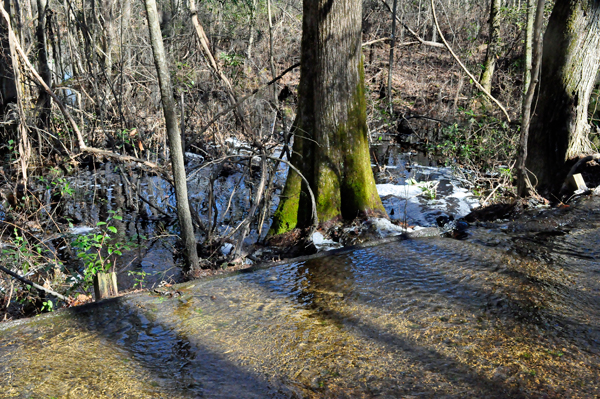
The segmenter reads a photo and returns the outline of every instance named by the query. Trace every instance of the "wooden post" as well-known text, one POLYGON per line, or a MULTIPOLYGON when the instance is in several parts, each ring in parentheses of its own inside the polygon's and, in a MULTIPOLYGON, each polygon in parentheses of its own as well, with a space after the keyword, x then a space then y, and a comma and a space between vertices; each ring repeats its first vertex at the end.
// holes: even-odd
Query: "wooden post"
POLYGON ((567 180, 568 185, 575 191, 580 190, 586 190, 587 188, 586 184, 581 174, 578 174, 580 173, 569 176, 567 180))
POLYGON ((98 272, 94 278, 93 283, 94 281, 95 300, 98 301, 108 298, 116 296, 118 293, 116 272, 106 273, 102 272, 98 272))

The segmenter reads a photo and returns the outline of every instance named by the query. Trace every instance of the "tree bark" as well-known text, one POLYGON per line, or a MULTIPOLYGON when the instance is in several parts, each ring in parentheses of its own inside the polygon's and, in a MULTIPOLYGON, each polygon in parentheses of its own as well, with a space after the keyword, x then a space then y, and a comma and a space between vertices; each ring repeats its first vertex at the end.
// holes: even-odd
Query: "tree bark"
POLYGON ((559 189, 566 174, 565 167, 566 161, 579 155, 593 152, 588 137, 590 127, 587 122, 589 100, 600 65, 600 0, 584 0, 575 2, 568 0, 557 0, 550 18, 544 38, 540 91, 535 102, 537 111, 532 117, 528 146, 527 168, 537 177, 539 193, 546 195, 559 189))
MULTIPOLYGON (((370 164, 366 119, 366 107, 361 42, 361 22, 362 4, 360 0, 305 0, 303 4, 303 30, 301 48, 301 78, 299 88, 299 102, 296 120, 293 127, 294 137, 292 163, 306 178, 315 194, 318 219, 323 223, 343 218, 349 220, 362 215, 386 215, 376 188, 370 164)), ((299 174, 290 170, 269 234, 280 234, 297 227, 303 228, 312 225, 312 206, 306 186, 299 174)))
MULTIPOLYGON (((529 87, 531 81, 531 77, 533 53, 534 25, 535 18, 536 0, 527 0, 527 20, 525 38, 524 61, 524 84, 523 91, 524 97, 523 101, 525 102, 525 97, 529 87)), ((522 104, 525 106, 525 103, 522 104)))
POLYGON ((392 72, 394 60, 394 51, 396 43, 396 35, 395 37, 396 29, 397 1, 397 0, 394 0, 393 4, 392 13, 392 24, 391 37, 390 50, 388 72, 388 98, 390 113, 390 115, 393 115, 392 76, 392 72))
MULTIPOLYGON (((7 22, 3 19, 0 23, 0 43, 1 47, 0 68, 0 114, 4 116, 7 103, 16 102, 17 98, 17 89, 15 76, 13 72, 12 55, 9 46, 10 46, 8 37, 9 35, 9 27, 7 22)), ((10 2, 7 2, 5 6, 9 14, 11 15, 10 2)))
MULTIPOLYGON (((48 6, 48 0, 37 0, 38 16, 38 24, 36 29, 37 49, 38 66, 40 75, 48 87, 52 88, 52 77, 48 58, 46 32, 46 17, 48 6)), ((39 118, 40 128, 47 129, 49 125, 51 106, 51 96, 44 90, 40 90, 39 96, 37 102, 37 106, 40 111, 39 118)))
POLYGON ((145 4, 149 28, 151 44, 153 50, 154 60, 158 76, 169 144, 170 157, 172 166, 177 205, 178 218, 181 230, 181 236, 184 246, 184 257, 185 265, 184 272, 189 273, 198 267, 198 258, 196 244, 187 192, 186 178, 179 126, 175 110, 176 106, 173 96, 173 91, 158 18, 157 8, 155 0, 145 0, 145 4))
POLYGON ((501 6, 501 0, 491 0, 489 23, 489 37, 488 46, 484 63, 484 67, 481 78, 481 84, 486 90, 486 91, 491 93, 492 81, 495 69, 497 56, 498 56, 500 44, 499 42, 500 36, 500 23, 499 10, 501 6))
POLYGON ((531 67, 530 65, 531 80, 527 86, 527 90, 523 99, 521 128, 516 166, 517 188, 517 193, 521 198, 530 195, 530 190, 534 189, 526 170, 525 164, 528 154, 528 140, 531 121, 531 112, 534 95, 538 84, 542 57, 542 30, 544 19, 544 14, 545 0, 537 0, 537 5, 535 11, 529 10, 533 15, 532 19, 534 20, 531 31, 527 36, 531 36, 531 67))

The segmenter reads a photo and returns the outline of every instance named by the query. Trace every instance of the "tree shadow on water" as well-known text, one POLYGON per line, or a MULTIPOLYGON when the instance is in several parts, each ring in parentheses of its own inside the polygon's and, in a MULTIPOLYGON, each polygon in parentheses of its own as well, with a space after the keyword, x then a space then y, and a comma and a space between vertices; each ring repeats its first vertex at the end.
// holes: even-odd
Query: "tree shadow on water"
POLYGON ((68 397, 74 392, 87 392, 88 397, 171 398, 282 398, 297 397, 296 393, 284 387, 275 387, 262 376, 229 360, 222 350, 202 344, 177 331, 171 323, 152 316, 154 310, 135 300, 131 301, 123 297, 69 309, 38 319, 33 319, 8 329, 12 336, 0 334, 0 371, 8 379, 0 378, 0 385, 12 386, 12 392, 18 392, 23 397, 68 397), (23 357, 23 351, 35 350, 37 355, 23 357), (19 330, 28 332, 19 335, 19 330))

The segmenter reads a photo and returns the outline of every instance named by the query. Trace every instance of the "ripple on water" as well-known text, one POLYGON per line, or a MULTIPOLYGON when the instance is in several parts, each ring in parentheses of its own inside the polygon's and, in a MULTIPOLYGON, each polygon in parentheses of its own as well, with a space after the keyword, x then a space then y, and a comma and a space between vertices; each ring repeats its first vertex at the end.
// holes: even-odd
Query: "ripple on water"
POLYGON ((0 384, 15 397, 41 396, 116 397, 402 397, 418 395, 428 397, 531 397, 542 391, 565 397, 590 397, 598 393, 597 354, 592 347, 598 341, 598 304, 590 293, 598 292, 598 279, 590 279, 586 271, 596 268, 594 234, 580 233, 593 244, 577 248, 578 235, 553 236, 555 251, 546 263, 519 256, 508 233, 496 233, 493 246, 485 246, 485 234, 470 242, 437 238, 402 241, 335 256, 277 266, 223 278, 193 282, 180 288, 181 296, 173 298, 143 294, 122 298, 106 306, 34 320, 0 330, 0 384), (573 257, 570 250, 587 256, 573 257))

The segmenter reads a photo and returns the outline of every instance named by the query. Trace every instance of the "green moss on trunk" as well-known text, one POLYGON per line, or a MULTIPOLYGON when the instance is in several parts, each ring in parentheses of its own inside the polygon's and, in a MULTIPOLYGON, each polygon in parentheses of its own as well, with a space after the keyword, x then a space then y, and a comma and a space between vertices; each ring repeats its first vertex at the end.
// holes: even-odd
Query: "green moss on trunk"
POLYGON ((374 214, 385 217, 386 213, 377 191, 371 167, 368 138, 368 130, 366 120, 366 104, 364 82, 364 68, 362 57, 359 64, 359 81, 355 92, 349 104, 347 123, 339 127, 338 132, 341 142, 345 143, 343 172, 344 178, 341 187, 342 206, 341 211, 344 218, 350 220, 359 215, 370 215, 374 214))
MULTIPOLYGON (((370 164, 363 65, 361 47, 361 3, 354 0, 341 0, 331 3, 327 0, 304 0, 304 11, 302 49, 302 63, 297 121, 294 130, 294 152, 292 162, 306 178, 315 196, 317 215, 321 224, 341 218, 350 220, 363 215, 385 215, 385 211, 377 192, 370 164), (326 14, 318 11, 324 7, 331 8, 326 14)), ((296 227, 308 227, 312 222, 312 206, 306 185, 295 172, 290 172, 270 231, 272 235, 286 232, 296 227)))

